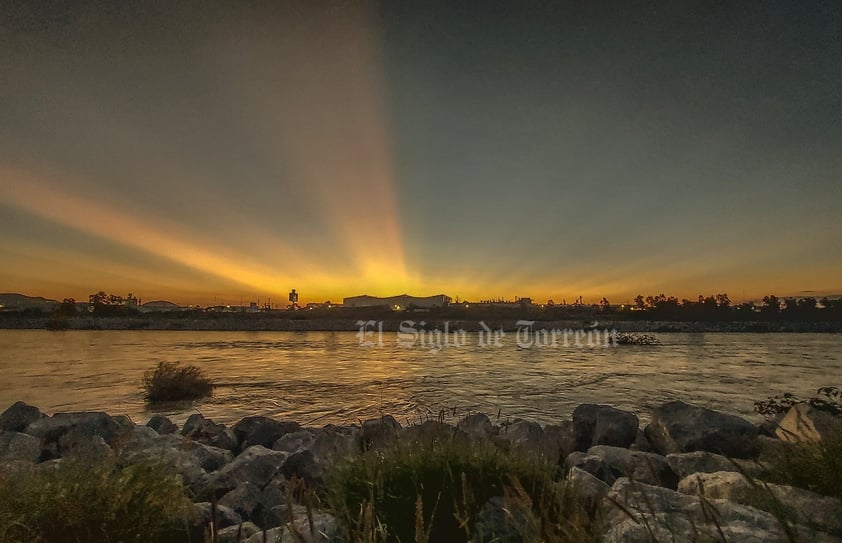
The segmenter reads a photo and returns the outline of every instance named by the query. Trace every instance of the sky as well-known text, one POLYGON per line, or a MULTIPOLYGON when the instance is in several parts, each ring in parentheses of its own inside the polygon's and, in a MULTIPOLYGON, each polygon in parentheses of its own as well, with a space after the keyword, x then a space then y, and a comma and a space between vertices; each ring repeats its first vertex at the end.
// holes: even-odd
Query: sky
POLYGON ((83 300, 98 290, 187 303, 283 302, 294 287, 305 301, 338 301, 347 295, 444 294, 465 299, 531 297, 535 300, 631 300, 637 293, 688 296, 726 292, 735 300, 777 295, 842 293, 842 5, 838 2, 432 2, 78 2, 8 0, 0 5, 0 291, 83 300))

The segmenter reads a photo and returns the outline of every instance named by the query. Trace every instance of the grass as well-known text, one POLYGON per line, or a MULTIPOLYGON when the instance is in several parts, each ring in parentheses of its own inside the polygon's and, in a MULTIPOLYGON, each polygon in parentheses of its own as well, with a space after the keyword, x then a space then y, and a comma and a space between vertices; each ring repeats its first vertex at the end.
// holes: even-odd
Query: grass
POLYGON ((194 365, 182 366, 176 363, 168 362, 159 362, 157 367, 147 370, 143 377, 143 384, 146 394, 146 399, 151 402, 194 400, 211 395, 213 390, 213 383, 200 368, 194 365))
POLYGON ((508 452, 493 445, 476 445, 447 440, 399 447, 385 451, 368 451, 353 459, 337 463, 328 473, 326 501, 346 531, 346 540, 356 542, 451 542, 468 541, 475 537, 490 542, 492 537, 514 532, 523 536, 525 541, 563 542, 568 541, 586 542, 596 539, 594 513, 566 483, 557 481, 558 467, 534 461, 508 452), (489 523, 489 516, 479 514, 489 499, 502 498, 503 509, 489 523))
POLYGON ((821 494, 837 498, 842 500, 842 432, 836 432, 827 436, 819 442, 784 443, 780 453, 774 456, 771 461, 770 482, 803 488, 821 494))
POLYGON ((181 541, 184 537, 188 500, 179 477, 168 468, 155 464, 142 464, 120 467, 112 459, 95 462, 76 460, 64 460, 55 466, 36 468, 14 472, 0 471, 0 543, 71 541, 79 543, 129 541, 181 541))

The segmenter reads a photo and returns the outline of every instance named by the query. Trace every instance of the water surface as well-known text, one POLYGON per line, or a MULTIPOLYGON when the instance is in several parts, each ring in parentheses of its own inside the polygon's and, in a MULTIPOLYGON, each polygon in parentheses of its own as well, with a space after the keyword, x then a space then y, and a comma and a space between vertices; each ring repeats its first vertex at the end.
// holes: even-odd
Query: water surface
POLYGON ((519 348, 512 337, 500 347, 478 347, 477 335, 469 335, 465 346, 437 350, 399 347, 394 336, 385 335, 383 347, 363 348, 354 332, 70 331, 0 330, 0 410, 20 399, 51 413, 78 410, 102 410, 112 414, 127 414, 137 422, 145 422, 152 414, 145 404, 141 387, 142 373, 162 360, 200 365, 217 384, 213 398, 161 409, 179 423, 196 411, 219 422, 231 423, 250 413, 272 416, 314 425, 353 423, 388 412, 404 423, 438 415, 443 410, 461 415, 470 410, 508 418, 521 417, 549 424, 569 417, 576 405, 587 402, 603 403, 635 411, 645 420, 651 408, 667 400, 680 399, 755 419, 753 401, 788 391, 807 397, 822 385, 839 385, 842 378, 842 334, 657 334, 662 345, 607 348, 519 348))

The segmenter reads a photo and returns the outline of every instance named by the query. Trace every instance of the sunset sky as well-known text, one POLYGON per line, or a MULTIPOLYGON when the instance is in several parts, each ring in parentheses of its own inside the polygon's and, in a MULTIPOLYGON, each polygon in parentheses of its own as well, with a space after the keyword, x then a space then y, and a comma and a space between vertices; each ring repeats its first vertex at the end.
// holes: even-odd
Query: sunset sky
POLYGON ((631 300, 637 293, 685 296, 726 292, 736 301, 770 294, 842 293, 842 3, 824 2, 650 2, 269 2, 203 3, 158 1, 122 3, 8 0, 0 9, 0 292, 83 299, 96 290, 190 303, 282 300, 295 287, 304 301, 340 300, 344 295, 444 294, 465 299, 529 296, 536 300, 631 300))

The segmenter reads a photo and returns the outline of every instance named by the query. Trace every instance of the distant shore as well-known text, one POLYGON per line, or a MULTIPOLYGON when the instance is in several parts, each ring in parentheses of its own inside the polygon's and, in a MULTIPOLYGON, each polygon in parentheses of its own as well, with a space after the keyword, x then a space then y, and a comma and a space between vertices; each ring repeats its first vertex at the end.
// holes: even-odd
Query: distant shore
MULTIPOLYGON (((212 318, 199 318, 156 315, 152 316, 108 317, 76 316, 62 320, 57 327, 52 317, 7 315, 0 317, 0 329, 117 330, 244 331, 360 331, 359 318, 301 318, 297 315, 292 318, 256 315, 216 315, 212 318)), ((658 321, 601 319, 596 321, 596 328, 629 332, 738 333, 842 333, 842 322, 757 321, 658 321)), ((373 319, 386 332, 398 331, 402 322, 413 321, 417 328, 423 320, 425 330, 444 329, 445 323, 450 331, 461 330, 476 332, 483 330, 482 323, 493 330, 513 331, 518 329, 518 319, 487 319, 483 320, 434 318, 423 314, 406 314, 373 319)), ((578 330, 592 328, 595 321, 580 319, 534 321, 533 330, 578 330)))

